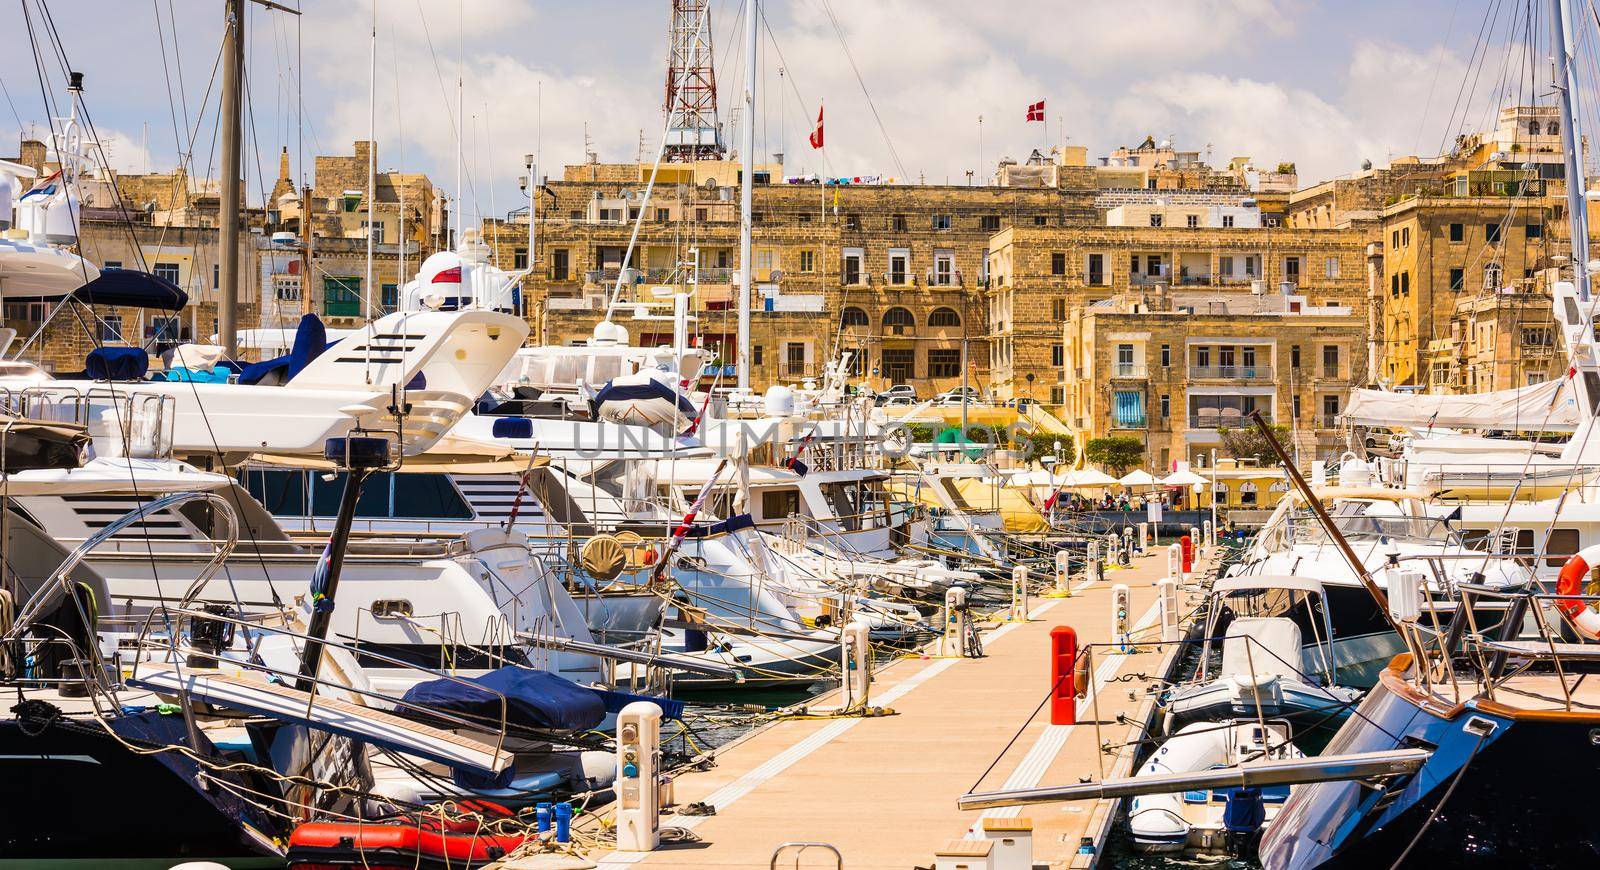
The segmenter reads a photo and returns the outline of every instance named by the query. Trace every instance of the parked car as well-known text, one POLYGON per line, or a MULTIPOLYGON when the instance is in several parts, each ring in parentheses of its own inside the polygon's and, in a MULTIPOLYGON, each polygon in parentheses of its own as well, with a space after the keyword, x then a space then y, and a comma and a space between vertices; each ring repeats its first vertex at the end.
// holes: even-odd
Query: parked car
POLYGON ((1036 399, 1029 397, 1018 397, 1007 400, 1004 404, 1006 408, 1013 408, 1020 411, 1037 404, 1036 399))
POLYGON ((879 403, 886 403, 889 398, 896 397, 903 397, 910 400, 914 404, 917 400, 915 389, 909 385, 899 384, 890 387, 879 395, 879 403))
POLYGON ((914 398, 903 395, 881 397, 880 401, 882 407, 891 408, 912 407, 917 404, 914 398))
POLYGON ((970 386, 965 388, 956 388, 939 394, 934 401, 940 406, 959 405, 963 404, 963 394, 967 404, 976 404, 981 402, 981 394, 978 389, 970 386))

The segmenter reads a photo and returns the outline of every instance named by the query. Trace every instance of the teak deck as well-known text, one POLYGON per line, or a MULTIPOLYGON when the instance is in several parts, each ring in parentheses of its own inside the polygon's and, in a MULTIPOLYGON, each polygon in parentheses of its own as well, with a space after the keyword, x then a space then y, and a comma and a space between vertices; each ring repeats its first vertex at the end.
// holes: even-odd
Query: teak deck
MULTIPOLYGON (((1116 723, 1119 712, 1142 727, 1154 704, 1146 689, 1169 668, 1178 647, 1146 644, 1128 656, 1097 647, 1094 667, 1099 700, 1081 699, 1077 726, 1049 726, 1047 709, 1034 715, 1049 688, 1049 631, 1058 624, 1074 627, 1082 644, 1111 642, 1111 586, 1126 583, 1132 595, 1131 617, 1136 626, 1155 624, 1156 580, 1166 575, 1166 551, 1156 550, 1127 569, 1108 571, 1105 582, 1076 584, 1073 598, 1034 598, 1028 623, 1006 623, 986 633, 983 659, 907 658, 876 672, 869 703, 894 709, 898 715, 881 718, 777 721, 717 750, 715 768, 676 777, 676 803, 707 802, 716 808, 715 816, 666 816, 662 825, 689 828, 700 842, 666 845, 652 853, 610 853, 596 857, 601 867, 650 866, 767 868, 774 849, 789 841, 826 842, 840 849, 847 869, 933 866, 935 851, 953 839, 973 835, 982 818, 1026 816, 1034 821, 1035 862, 1056 867, 1090 867, 1097 861, 1115 807, 1107 800, 976 811, 957 810, 956 798, 970 790, 985 791, 1129 774, 1133 752, 1122 745, 1140 728, 1116 723), (1096 750, 1102 741, 1114 748, 1104 754, 1096 750)), ((1179 613, 1187 615, 1199 596, 1179 590, 1179 613)), ((1145 628, 1135 639, 1156 640, 1159 628, 1145 628)), ((834 696, 822 696, 815 706, 838 705, 834 696)))

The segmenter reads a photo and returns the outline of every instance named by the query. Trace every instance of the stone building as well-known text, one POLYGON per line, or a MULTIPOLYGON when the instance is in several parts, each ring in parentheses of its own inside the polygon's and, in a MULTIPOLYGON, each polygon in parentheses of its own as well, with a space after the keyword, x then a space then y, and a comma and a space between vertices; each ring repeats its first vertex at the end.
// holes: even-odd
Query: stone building
POLYGON ((1248 428, 1247 414, 1258 409, 1268 421, 1288 429, 1292 446, 1308 458, 1330 458, 1342 449, 1337 420, 1352 387, 1365 384, 1364 318, 1347 304, 1319 302, 1304 295, 1256 294, 1218 288, 1148 294, 1133 286, 1100 301, 1073 307, 1058 339, 1063 347, 1061 383, 1067 394, 1062 414, 1083 444, 1094 437, 1135 437, 1146 445, 1147 463, 1164 470, 1180 459, 1206 466, 1212 451, 1227 457, 1221 430, 1248 428))
MULTIPOLYGON (((973 386, 985 382, 988 369, 983 297, 988 239, 996 232, 1015 225, 1064 227, 1096 221, 1093 169, 1081 167, 1063 169, 1063 184, 1025 187, 925 185, 784 183, 774 167, 758 167, 754 177, 752 386, 803 382, 844 351, 852 351, 860 374, 875 388, 908 383, 924 396, 960 385, 963 345, 973 386)), ((558 344, 589 338, 620 278, 622 306, 611 317, 631 330, 634 342, 657 343, 670 339, 671 324, 635 316, 661 318, 666 306, 653 287, 692 289, 696 331, 706 345, 720 350, 718 374, 731 381, 737 323, 735 271, 739 258, 738 165, 730 163, 675 164, 661 167, 650 201, 642 199, 651 165, 593 163, 568 167, 560 181, 551 180, 539 194, 538 250, 527 296, 536 338, 558 344), (645 216, 631 259, 626 252, 639 213, 645 216)), ((482 235, 513 266, 526 262, 526 213, 517 220, 487 224, 482 235)))
POLYGON ((1011 227, 992 236, 989 252, 991 280, 988 290, 992 386, 1004 398, 1027 396, 1061 406, 1068 421, 1080 416, 1071 393, 1076 379, 1062 379, 1064 350, 1059 327, 1073 312, 1117 296, 1142 300, 1143 310, 1158 312, 1193 307, 1172 300, 1215 294, 1242 294, 1243 299, 1259 299, 1264 311, 1274 304, 1269 297, 1298 296, 1314 307, 1359 306, 1364 299, 1366 284, 1360 234, 1350 230, 1292 230, 1256 226, 1161 226, 1011 227))

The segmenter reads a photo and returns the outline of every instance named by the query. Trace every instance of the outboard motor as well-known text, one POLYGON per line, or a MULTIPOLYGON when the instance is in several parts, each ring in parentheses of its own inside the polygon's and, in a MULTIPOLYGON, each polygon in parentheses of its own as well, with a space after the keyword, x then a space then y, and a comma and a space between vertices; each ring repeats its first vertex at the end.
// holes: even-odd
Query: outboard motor
POLYGON ((1223 813, 1223 821, 1229 854, 1235 857, 1253 857, 1256 853, 1266 813, 1264 799, 1260 788, 1238 788, 1229 793, 1223 813))

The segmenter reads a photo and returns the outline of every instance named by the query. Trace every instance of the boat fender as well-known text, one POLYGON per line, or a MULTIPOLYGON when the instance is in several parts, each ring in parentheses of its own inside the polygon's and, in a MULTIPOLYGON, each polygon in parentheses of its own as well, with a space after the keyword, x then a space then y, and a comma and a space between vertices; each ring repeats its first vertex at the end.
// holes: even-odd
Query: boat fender
MULTIPOLYGON (((1589 581, 1600 568, 1600 545, 1594 545, 1583 549, 1571 556, 1560 570, 1556 585, 1558 595, 1575 595, 1592 594, 1589 581)), ((1577 631, 1589 639, 1600 639, 1600 613, 1591 605, 1600 604, 1575 598, 1557 598, 1557 607, 1569 620, 1577 631)))

